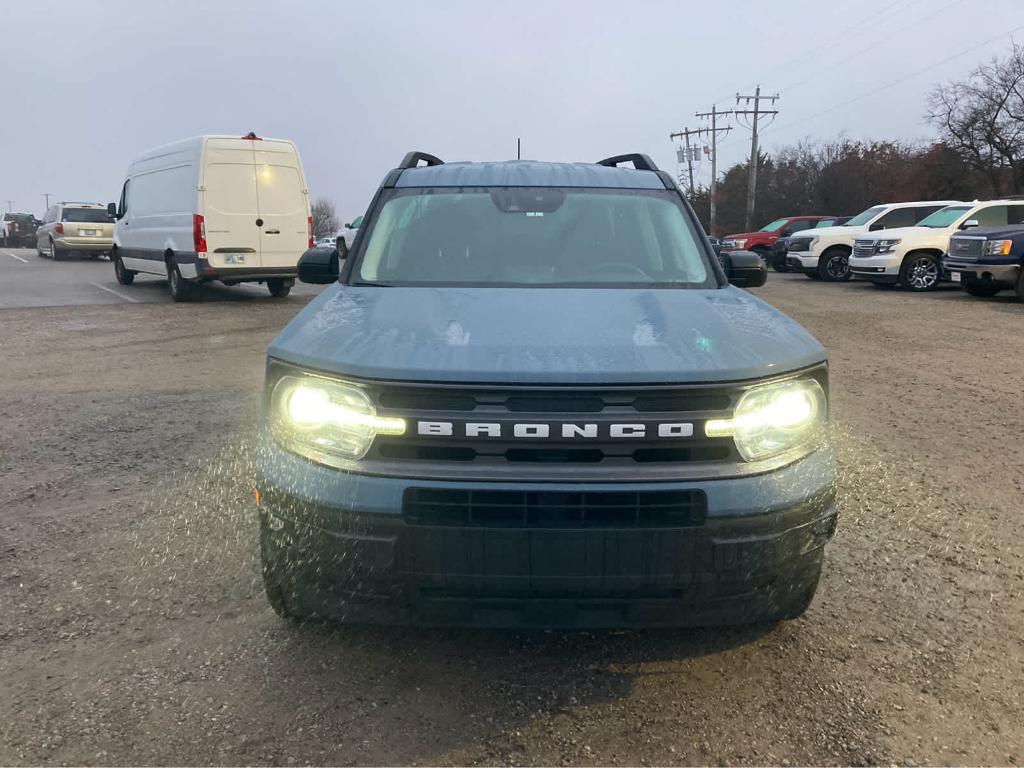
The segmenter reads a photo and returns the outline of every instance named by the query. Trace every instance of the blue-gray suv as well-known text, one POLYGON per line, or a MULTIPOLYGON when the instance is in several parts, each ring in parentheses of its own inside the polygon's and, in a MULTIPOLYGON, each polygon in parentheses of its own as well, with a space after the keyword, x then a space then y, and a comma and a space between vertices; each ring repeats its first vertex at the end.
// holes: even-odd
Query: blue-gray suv
POLYGON ((771 621, 799 616, 811 602, 820 577, 824 546, 836 530, 835 461, 830 441, 828 369, 824 349, 803 327, 742 289, 764 284, 766 271, 756 254, 733 252, 718 259, 676 183, 644 155, 622 155, 593 164, 533 162, 449 163, 416 151, 385 177, 349 251, 310 249, 298 264, 301 281, 331 284, 284 329, 268 349, 256 491, 266 593, 275 611, 290 618, 327 617, 358 622, 564 627, 698 625, 771 621))

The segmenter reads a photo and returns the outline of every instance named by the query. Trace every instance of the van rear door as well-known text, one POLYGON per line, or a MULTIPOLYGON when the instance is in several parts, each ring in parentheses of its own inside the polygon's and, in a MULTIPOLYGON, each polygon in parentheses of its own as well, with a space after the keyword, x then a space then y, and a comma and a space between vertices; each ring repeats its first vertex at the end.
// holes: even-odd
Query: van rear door
POLYGON ((262 264, 263 268, 284 267, 294 268, 301 256, 309 246, 309 212, 308 193, 295 145, 285 141, 263 140, 253 142, 255 155, 259 212, 263 222, 260 239, 262 264))
POLYGON ((200 209, 204 216, 208 256, 211 266, 219 269, 244 268, 261 267, 259 211, 253 141, 227 138, 209 138, 206 145, 200 209))

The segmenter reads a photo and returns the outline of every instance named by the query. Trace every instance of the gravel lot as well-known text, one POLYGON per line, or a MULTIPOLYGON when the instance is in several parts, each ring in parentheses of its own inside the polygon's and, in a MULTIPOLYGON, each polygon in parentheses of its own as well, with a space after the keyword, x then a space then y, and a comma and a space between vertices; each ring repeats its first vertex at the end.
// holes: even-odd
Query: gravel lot
MULTIPOLYGON (((0 764, 528 763, 532 764, 761 763, 1014 763, 1024 762, 1024 442, 1019 431, 1024 360, 1024 307, 1011 296, 975 301, 952 289, 922 296, 775 274, 758 294, 808 327, 829 348, 840 455, 840 530, 827 552, 825 580, 808 615, 795 622, 743 630, 623 633, 519 633, 290 626, 277 619, 263 597, 258 572, 250 458, 265 345, 308 299, 309 293, 276 302, 257 289, 189 304, 129 303, 99 289, 96 304, 0 309, 0 636, 0 764)), ((96 271, 92 281, 112 286, 109 263, 74 265, 96 271)), ((17 306, 10 280, 2 280, 0 306, 17 306)), ((8 272, 28 265, 0 255, 8 272)))

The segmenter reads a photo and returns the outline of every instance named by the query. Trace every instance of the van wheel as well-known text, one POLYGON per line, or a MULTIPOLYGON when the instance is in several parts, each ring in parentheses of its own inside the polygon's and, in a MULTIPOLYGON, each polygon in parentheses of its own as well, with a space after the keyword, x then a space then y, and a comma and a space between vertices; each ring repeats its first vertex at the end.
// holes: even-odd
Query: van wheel
POLYGON ((167 263, 168 286, 171 297, 176 302, 181 302, 186 301, 189 297, 189 286, 181 275, 177 265, 174 261, 169 259, 167 263))
POLYGON ((51 259, 55 261, 59 260, 59 253, 55 246, 53 240, 49 240, 49 255, 51 259))
POLYGON ((113 255, 112 258, 114 262, 115 275, 119 284, 128 286, 133 283, 136 273, 135 271, 128 270, 124 265, 122 260, 118 255, 113 255))
POLYGON ((841 248, 833 248, 825 252, 819 260, 818 273, 823 280, 830 282, 847 281, 851 278, 848 261, 849 253, 841 248))
POLYGON ((1002 289, 1001 286, 993 284, 989 281, 974 279, 963 280, 962 287, 971 296, 986 298, 993 297, 1002 289))
POLYGON ((269 293, 276 298, 283 298, 288 296, 293 285, 293 281, 284 279, 267 279, 267 286, 269 293))

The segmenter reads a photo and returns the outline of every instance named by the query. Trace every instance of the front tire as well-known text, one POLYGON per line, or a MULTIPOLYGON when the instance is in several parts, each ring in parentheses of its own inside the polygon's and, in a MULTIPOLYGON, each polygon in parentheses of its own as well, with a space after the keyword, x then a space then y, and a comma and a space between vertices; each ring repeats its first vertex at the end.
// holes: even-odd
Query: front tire
POLYGON ((902 287, 910 291, 919 292, 931 291, 936 289, 941 278, 941 268, 937 258, 934 254, 917 252, 909 254, 904 261, 899 274, 899 282, 902 287))
POLYGON ((293 281, 284 279, 277 278, 275 279, 268 279, 266 284, 269 292, 274 298, 283 298, 288 296, 293 285, 293 281))
POLYGON ((178 302, 183 302, 188 300, 190 293, 189 286, 180 273, 178 266, 171 257, 166 263, 168 279, 168 284, 169 292, 173 301, 178 302))
POLYGON ((814 280, 821 280, 821 275, 816 271, 805 271, 804 273, 807 278, 814 280))
POLYGON ((127 269, 124 265, 122 259, 115 254, 111 256, 114 263, 115 274, 118 284, 127 286, 132 284, 135 278, 136 272, 127 269))
POLYGON ((988 281, 973 279, 968 279, 963 282, 962 286, 965 292, 974 297, 987 298, 993 297, 1003 288, 988 281))
POLYGON ((819 260, 817 270, 821 279, 827 282, 844 282, 850 280, 851 276, 849 269, 849 251, 841 248, 834 248, 825 251, 819 260))

